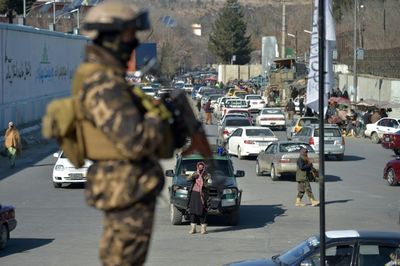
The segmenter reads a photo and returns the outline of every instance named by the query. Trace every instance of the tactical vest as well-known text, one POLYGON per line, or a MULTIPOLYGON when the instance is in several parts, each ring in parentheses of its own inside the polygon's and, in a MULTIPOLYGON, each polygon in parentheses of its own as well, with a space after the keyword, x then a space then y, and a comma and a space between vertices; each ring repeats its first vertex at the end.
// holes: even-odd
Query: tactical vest
MULTIPOLYGON (((81 142, 80 148, 82 148, 86 158, 93 160, 130 160, 129 155, 124 155, 108 137, 104 134, 102 130, 98 128, 90 121, 85 117, 81 102, 79 98, 83 91, 83 86, 84 80, 95 72, 100 71, 113 71, 110 67, 94 63, 85 63, 80 66, 75 75, 72 85, 72 94, 77 123, 77 134, 78 142, 81 142)), ((152 103, 152 99, 145 95, 140 88, 133 88, 132 92, 134 97, 138 99, 135 103, 142 112, 156 112, 158 117, 162 119, 165 123, 163 123, 166 127, 161 133, 165 139, 157 153, 160 158, 168 158, 173 155, 172 138, 171 130, 167 124, 172 117, 169 111, 162 105, 156 106, 152 103)))

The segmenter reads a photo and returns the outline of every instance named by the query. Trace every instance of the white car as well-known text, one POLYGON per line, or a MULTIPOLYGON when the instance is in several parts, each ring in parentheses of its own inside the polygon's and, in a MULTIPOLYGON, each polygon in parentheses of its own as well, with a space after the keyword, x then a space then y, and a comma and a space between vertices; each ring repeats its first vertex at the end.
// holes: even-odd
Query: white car
POLYGON ((286 128, 286 122, 285 115, 281 109, 279 108, 265 108, 260 111, 260 112, 256 119, 256 125, 259 126, 278 127, 285 131, 286 128))
POLYGON ((223 123, 218 126, 218 130, 219 140, 220 143, 225 143, 227 139, 231 134, 234 130, 235 131, 238 127, 251 126, 251 124, 248 118, 243 116, 244 117, 234 117, 226 118, 223 122, 223 123))
POLYGON ((374 123, 368 124, 367 123, 365 132, 364 132, 366 137, 370 137, 373 143, 379 143, 385 133, 394 133, 399 130, 400 119, 396 118, 392 118, 386 117, 388 118, 382 118, 376 122, 374 123))
POLYGON ((218 99, 214 106, 214 113, 217 115, 221 115, 222 110, 225 105, 226 101, 230 99, 239 99, 238 97, 234 96, 226 96, 218 99))
POLYGON ((263 98, 259 95, 255 94, 249 94, 251 95, 246 95, 244 99, 248 104, 249 105, 251 110, 256 110, 260 111, 261 109, 265 108, 265 102, 263 98))
POLYGON ((55 188, 60 188, 63 183, 85 183, 86 179, 87 171, 92 163, 93 162, 89 160, 85 160, 85 165, 80 168, 75 168, 74 166, 68 159, 62 151, 53 154, 53 156, 57 158, 57 160, 54 166, 52 176, 53 184, 55 188))
POLYGON ((152 96, 150 97, 155 97, 156 95, 156 90, 150 86, 144 86, 146 87, 142 87, 142 91, 147 95, 152 96))
POLYGON ((184 89, 187 93, 191 93, 193 89, 194 88, 192 84, 184 84, 184 89))
POLYGON ((245 156, 256 156, 268 146, 272 142, 279 140, 269 128, 261 127, 257 127, 251 126, 249 127, 240 127, 235 130, 229 137, 226 142, 226 147, 228 154, 237 155, 240 160, 245 156))
POLYGON ((228 110, 233 109, 238 109, 248 111, 248 105, 246 101, 242 99, 238 98, 236 99, 232 99, 226 100, 225 105, 223 106, 221 114, 224 115, 229 112, 228 111, 228 110))

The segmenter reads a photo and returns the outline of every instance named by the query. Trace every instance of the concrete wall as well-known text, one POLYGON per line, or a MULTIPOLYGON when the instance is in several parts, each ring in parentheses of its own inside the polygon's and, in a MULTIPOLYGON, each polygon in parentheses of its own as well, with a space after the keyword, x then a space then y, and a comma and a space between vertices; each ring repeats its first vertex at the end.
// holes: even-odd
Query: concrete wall
POLYGON ((73 74, 79 63, 83 60, 84 52, 84 46, 88 41, 86 37, 36 29, 19 25, 0 24, 0 68, 0 74, 1 78, 0 89, 0 130, 6 127, 7 123, 12 120, 18 125, 28 124, 41 119, 47 104, 51 99, 63 96, 69 95, 73 74))
POLYGON ((219 65, 218 68, 218 81, 223 81, 221 82, 226 83, 231 80, 238 79, 247 80, 255 76, 262 75, 262 65, 219 65))
MULTIPOLYGON (((358 75, 358 83, 357 102, 361 99, 373 99, 379 101, 390 102, 395 106, 399 108, 391 108, 394 110, 388 116, 400 118, 400 84, 400 80, 369 75, 358 75)), ((353 74, 339 74, 339 87, 342 91, 346 89, 349 93, 350 99, 354 101, 354 97, 353 74)))

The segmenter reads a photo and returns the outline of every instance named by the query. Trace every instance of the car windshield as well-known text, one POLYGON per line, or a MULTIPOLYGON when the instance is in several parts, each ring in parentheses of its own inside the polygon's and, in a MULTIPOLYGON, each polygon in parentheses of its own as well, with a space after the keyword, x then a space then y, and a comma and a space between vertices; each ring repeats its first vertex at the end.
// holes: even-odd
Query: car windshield
POLYGON ((249 136, 274 136, 273 132, 270 130, 266 128, 264 129, 246 129, 246 135, 249 136))
POLYGON ((240 110, 230 110, 228 114, 241 114, 248 117, 249 115, 249 113, 248 112, 244 112, 240 110))
POLYGON ((320 121, 316 118, 308 118, 306 119, 300 119, 298 124, 301 126, 314 124, 318 124, 319 122, 320 121))
MULTIPOLYGON (((233 170, 230 165, 228 160, 219 160, 213 159, 215 169, 214 170, 214 175, 221 177, 233 177, 233 170)), ((203 161, 202 159, 186 159, 182 160, 178 170, 176 171, 181 175, 190 174, 195 172, 196 171, 196 167, 198 162, 203 161)), ((206 168, 207 170, 207 165, 206 168)))
POLYGON ((229 100, 231 101, 227 101, 226 104, 230 106, 245 106, 247 105, 246 101, 235 101, 229 100))
POLYGON ((262 114, 283 114, 282 110, 280 109, 264 109, 262 112, 262 114))
POLYGON ((315 236, 314 236, 302 242, 293 248, 287 251, 278 257, 277 260, 280 264, 288 265, 292 265, 292 264, 312 251, 314 251, 319 245, 319 240, 320 239, 315 236))
MULTIPOLYGON (((324 131, 324 136, 327 137, 342 137, 340 130, 337 128, 325 128, 324 131)), ((319 137, 319 129, 315 129, 314 134, 315 137, 319 137)))
POLYGON ((233 127, 250 126, 251 126, 249 120, 245 119, 229 119, 228 121, 227 119, 225 125, 228 126, 233 127))
POLYGON ((256 96, 247 96, 247 99, 250 100, 260 100, 263 98, 260 96, 254 95, 256 96))
POLYGON ((301 143, 281 143, 279 147, 279 151, 282 153, 294 153, 299 152, 301 148, 305 148, 309 151, 307 152, 314 152, 313 148, 310 145, 301 143))

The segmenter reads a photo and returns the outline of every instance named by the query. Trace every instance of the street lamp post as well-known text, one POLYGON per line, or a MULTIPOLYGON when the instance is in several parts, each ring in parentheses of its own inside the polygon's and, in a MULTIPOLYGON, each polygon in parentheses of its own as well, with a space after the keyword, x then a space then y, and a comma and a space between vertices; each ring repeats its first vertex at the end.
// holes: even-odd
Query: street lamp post
POLYGON ((57 1, 53 0, 53 23, 52 30, 55 31, 56 29, 56 2, 57 1))
POLYGON ((354 19, 353 46, 353 79, 354 97, 353 101, 357 102, 357 87, 358 83, 357 76, 357 17, 358 1, 356 0, 354 0, 354 19))
POLYGON ((27 24, 26 23, 26 0, 23 0, 23 25, 27 24))

